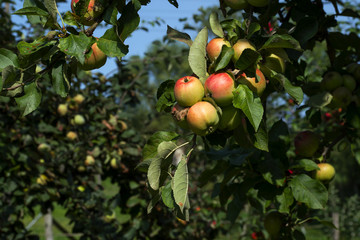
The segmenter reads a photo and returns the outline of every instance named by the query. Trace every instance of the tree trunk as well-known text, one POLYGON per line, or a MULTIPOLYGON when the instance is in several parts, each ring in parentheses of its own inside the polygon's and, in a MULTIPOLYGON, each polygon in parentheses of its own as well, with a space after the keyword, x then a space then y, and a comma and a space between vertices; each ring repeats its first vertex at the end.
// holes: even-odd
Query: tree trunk
POLYGON ((339 227, 340 229, 339 222, 339 216, 340 216, 338 212, 333 212, 332 215, 333 223, 337 228, 338 229, 334 229, 333 238, 335 240, 340 240, 340 231, 339 227))
POLYGON ((51 211, 52 210, 48 209, 48 212, 45 216, 44 214, 45 230, 45 239, 47 240, 51 240, 55 239, 53 237, 52 224, 53 226, 52 221, 52 216, 51 211))

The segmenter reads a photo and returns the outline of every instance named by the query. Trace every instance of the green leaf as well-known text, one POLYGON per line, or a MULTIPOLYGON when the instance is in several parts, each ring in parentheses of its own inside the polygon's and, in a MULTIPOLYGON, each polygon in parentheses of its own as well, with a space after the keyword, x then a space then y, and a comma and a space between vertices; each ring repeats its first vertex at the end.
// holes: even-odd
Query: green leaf
POLYGON ((44 0, 44 4, 46 8, 47 9, 50 16, 52 17, 54 23, 55 22, 57 21, 57 14, 58 10, 57 9, 57 5, 55 0, 44 0))
POLYGON ((311 171, 318 170, 319 168, 316 163, 312 160, 304 159, 302 159, 298 161, 297 164, 293 165, 290 167, 291 169, 300 168, 305 170, 306 171, 311 171))
POLYGON ((259 97, 254 98, 253 92, 245 85, 243 84, 239 84, 239 85, 234 91, 234 96, 233 103, 234 107, 241 109, 249 120, 256 132, 257 132, 263 117, 264 110, 259 97))
POLYGON ((333 96, 328 92, 323 92, 316 94, 310 97, 307 103, 307 105, 312 106, 310 107, 321 108, 327 106, 332 100, 333 96))
POLYGON ((318 217, 311 217, 311 219, 315 220, 324 225, 325 226, 330 227, 334 229, 339 229, 330 221, 322 220, 318 217))
POLYGON ((325 208, 328 200, 328 193, 326 187, 318 181, 309 177, 308 175, 302 174, 296 176, 289 182, 289 186, 292 190, 294 198, 298 201, 306 204, 309 208, 316 209, 321 209, 325 208))
POLYGON ((174 142, 170 141, 162 141, 158 146, 157 150, 158 154, 157 156, 163 158, 167 158, 177 149, 177 145, 174 142))
POLYGON ((193 42, 191 39, 191 37, 186 33, 181 32, 172 28, 168 25, 167 26, 167 36, 171 39, 179 41, 185 43, 186 43, 190 48, 193 42))
POLYGON ((160 181, 161 169, 162 158, 153 158, 150 164, 148 169, 147 176, 149 183, 150 187, 154 190, 158 190, 159 188, 160 181))
POLYGON ((234 54, 234 50, 232 47, 228 47, 225 45, 223 45, 222 48, 220 55, 218 57, 215 62, 215 72, 220 70, 224 68, 228 65, 232 58, 234 54))
POLYGON ((35 82, 28 84, 24 88, 25 95, 20 97, 16 98, 15 99, 19 107, 22 114, 22 116, 26 116, 28 114, 32 112, 38 107, 41 102, 42 94, 40 90, 37 87, 35 82))
POLYGON ((216 12, 212 12, 209 19, 210 27, 213 33, 219 37, 222 38, 224 38, 224 33, 218 18, 218 14, 216 12))
POLYGON ((66 64, 65 62, 58 61, 54 66, 51 73, 52 79, 52 85, 56 93, 62 97, 66 97, 68 94, 70 87, 70 85, 66 76, 66 70, 65 72, 66 64))
POLYGON ((177 136, 178 138, 178 134, 174 132, 159 131, 159 132, 154 133, 149 139, 144 147, 143 152, 143 159, 145 160, 153 158, 158 154, 157 150, 160 143, 164 141, 169 141, 174 140, 177 136))
POLYGON ((265 122, 263 121, 262 121, 258 130, 254 135, 255 137, 254 146, 260 150, 269 152, 268 143, 268 134, 265 122))
POLYGON ((198 76, 200 80, 204 83, 207 77, 206 53, 206 48, 208 36, 208 31, 206 27, 199 32, 199 33, 195 39, 191 47, 190 48, 189 55, 188 59, 190 67, 194 73, 198 76))
POLYGON ((56 43, 56 41, 49 41, 45 38, 47 37, 41 37, 32 42, 33 43, 28 43, 24 41, 19 42, 17 45, 17 47, 21 55, 29 55, 34 53, 45 47, 52 45, 56 43))
POLYGON ((271 70, 272 74, 272 78, 277 80, 284 88, 287 93, 294 99, 297 104, 299 104, 301 103, 303 99, 303 95, 304 95, 301 87, 295 86, 283 75, 275 72, 271 70), (273 75, 275 73, 277 74, 273 75))
POLYGON ((125 7, 118 21, 118 27, 116 32, 118 33, 120 39, 123 41, 137 28, 140 22, 140 18, 137 12, 137 10, 132 2, 130 1, 125 7))
MULTIPOLYGON (((0 73, 5 67, 9 66, 13 66, 17 68, 19 68, 19 64, 18 59, 16 54, 11 51, 7 49, 1 48, 0 51, 0 73)), ((1 91, 1 87, 0 89, 1 91)))
POLYGON ((287 48, 294 49, 300 51, 302 51, 301 47, 298 41, 291 36, 286 34, 282 35, 278 35, 276 34, 272 36, 271 36, 259 50, 271 48, 287 48))
POLYGON ((156 108, 158 112, 160 112, 166 110, 170 107, 172 107, 175 102, 174 89, 175 83, 176 82, 172 80, 168 80, 164 82, 162 82, 157 91, 157 98, 158 100, 156 104, 156 108))
POLYGON ((304 44, 311 39, 318 33, 319 29, 319 22, 317 21, 317 17, 313 16, 308 16, 310 17, 304 17, 297 21, 296 27, 294 32, 293 32, 292 36, 300 42, 300 44, 304 44))
POLYGON ((258 169, 262 174, 263 178, 269 183, 273 185, 279 186, 283 186, 285 182, 285 168, 282 163, 280 159, 274 158, 272 158, 269 154, 265 154, 265 158, 261 163, 261 164, 258 168, 258 169))
POLYGON ((242 53, 240 57, 235 64, 235 67, 238 69, 243 71, 251 66, 253 66, 259 62, 262 58, 260 54, 258 52, 248 48, 246 48, 242 53))
POLYGON ((257 23, 256 22, 252 22, 249 27, 248 33, 247 35, 247 39, 250 39, 253 34, 261 30, 261 26, 257 23))
POLYGON ((43 10, 43 9, 36 7, 26 7, 21 9, 20 9, 13 13, 13 14, 18 15, 34 15, 39 16, 46 17, 48 16, 48 12, 43 10))
POLYGON ((277 195, 276 198, 278 203, 280 203, 279 210, 279 212, 284 213, 289 213, 289 209, 292 204, 293 204, 294 200, 292 192, 290 187, 286 187, 283 191, 281 195, 277 195))
POLYGON ((354 140, 351 144, 351 149, 352 153, 359 165, 360 165, 360 138, 359 140, 358 138, 354 140))
POLYGON ((68 55, 75 56, 80 63, 83 64, 85 60, 85 55, 86 51, 90 48, 91 44, 94 42, 91 37, 87 37, 83 32, 79 32, 81 33, 78 35, 71 34, 71 35, 65 38, 60 39, 59 42, 59 47, 61 51, 68 55))
POLYGON ((43 1, 39 0, 24 0, 23 7, 24 8, 30 7, 34 7, 39 8, 45 12, 46 12, 46 16, 43 16, 27 15, 27 17, 30 23, 34 25, 39 24, 45 24, 48 18, 48 15, 47 10, 43 3, 43 1))
POLYGON ((97 46, 108 56, 111 57, 116 57, 120 59, 128 53, 128 46, 124 44, 122 40, 118 37, 116 33, 115 28, 109 28, 105 33, 97 42, 97 46))
POLYGON ((186 159, 186 156, 183 156, 182 160, 179 163, 175 172, 173 182, 174 180, 174 190, 173 188, 175 202, 180 208, 182 212, 185 206, 186 201, 188 192, 188 186, 189 182, 188 177, 188 171, 186 159))
POLYGON ((176 208, 175 207, 175 202, 172 194, 171 181, 169 181, 167 185, 162 188, 161 195, 163 203, 169 208, 172 209, 176 208))
POLYGON ((151 213, 151 212, 154 207, 159 201, 161 198, 160 192, 159 190, 155 191, 151 189, 149 189, 149 191, 152 197, 150 202, 149 203, 147 208, 147 212, 148 214, 151 213))

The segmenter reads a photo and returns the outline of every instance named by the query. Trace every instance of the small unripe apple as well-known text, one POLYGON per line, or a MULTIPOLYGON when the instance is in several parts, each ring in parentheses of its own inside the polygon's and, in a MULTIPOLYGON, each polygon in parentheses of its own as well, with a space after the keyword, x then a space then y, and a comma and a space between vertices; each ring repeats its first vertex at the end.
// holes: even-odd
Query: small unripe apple
POLYGON ((360 82, 360 64, 356 63, 352 63, 350 64, 346 67, 346 70, 353 75, 358 82, 360 82))
POLYGON ((65 116, 68 110, 67 105, 68 104, 59 104, 57 110, 60 116, 65 116))
POLYGON ((284 222, 284 216, 280 213, 276 211, 273 211, 266 215, 264 221, 264 226, 266 230, 270 235, 271 236, 277 236, 280 232, 284 222))
POLYGON ((95 160, 93 156, 89 155, 87 155, 85 161, 85 165, 87 166, 91 166, 95 164, 95 160))
POLYGON ((85 119, 82 115, 78 114, 76 115, 75 115, 74 119, 74 123, 77 125, 84 125, 85 123, 85 119))
POLYGON ((240 10, 245 9, 248 5, 248 4, 247 0, 224 0, 224 3, 231 8, 236 10, 240 10))
POLYGON ((107 58, 107 57, 104 52, 103 52, 98 48, 97 43, 95 43, 91 46, 92 52, 90 56, 90 57, 85 56, 85 60, 84 64, 81 64, 79 65, 81 69, 88 71, 89 70, 97 69, 101 67, 106 64, 107 58))
POLYGON ((195 104, 191 107, 190 108, 187 115, 187 120, 189 127, 194 133, 198 135, 203 136, 207 135, 215 131, 220 120, 219 117, 217 110, 212 104, 208 102, 203 101, 195 104))
POLYGON ((331 91, 330 92, 343 85, 343 79, 339 72, 334 71, 330 71, 325 74, 321 83, 322 88, 327 91, 331 91))
POLYGON ((180 78, 175 84, 174 88, 174 92, 175 98, 178 104, 183 107, 188 107, 193 105, 197 102, 201 101, 204 96, 204 87, 200 80, 198 78, 191 76, 187 76, 180 78))
POLYGON ((317 150, 320 144, 320 140, 318 135, 311 131, 304 131, 297 134, 294 140, 295 149, 295 153, 300 156, 307 157, 312 157, 315 153, 317 150))
POLYGON ((342 76, 343 80, 343 83, 344 87, 348 88, 352 93, 356 88, 356 81, 353 76, 349 75, 344 75, 342 76))
POLYGON ((110 162, 110 166, 115 169, 119 168, 118 167, 117 159, 116 158, 112 158, 110 162))
POLYGON ((237 61, 240 57, 243 51, 248 48, 253 50, 256 51, 256 48, 246 39, 239 39, 233 46, 234 52, 234 56, 232 58, 233 63, 236 63, 237 61))
POLYGON ((181 107, 177 102, 172 108, 171 113, 174 120, 178 126, 185 129, 189 129, 188 124, 186 120, 186 118, 189 108, 187 108, 181 107))
POLYGON ((215 73, 210 75, 206 80, 204 85, 205 89, 205 93, 214 99, 216 103, 220 106, 227 106, 232 104, 233 96, 234 98, 233 92, 235 89, 235 84, 234 79, 232 75, 226 72, 223 72, 219 73, 215 73))
POLYGON ((78 166, 77 170, 80 172, 85 172, 86 170, 87 169, 83 166, 78 166))
POLYGON ((82 94, 77 94, 74 98, 73 96, 73 100, 78 104, 81 104, 85 99, 83 95, 82 94))
POLYGON ((323 182, 326 183, 330 182, 334 177, 335 175, 335 170, 333 166, 331 164, 327 163, 319 163, 318 166, 320 169, 315 171, 314 177, 318 180, 323 182))
POLYGON ((223 45, 225 45, 229 47, 231 47, 231 43, 223 38, 213 38, 207 45, 206 50, 210 60, 213 61, 215 61, 218 56, 220 55, 223 45))
POLYGON ((40 143, 42 144, 39 144, 37 149, 38 149, 39 152, 44 152, 42 153, 49 152, 51 150, 51 146, 45 143, 40 143))
POLYGON ((77 138, 77 134, 75 132, 71 131, 69 131, 66 136, 68 139, 72 141, 76 139, 77 138))
POLYGON ((228 106, 222 109, 222 113, 218 127, 219 130, 226 131, 231 131, 237 128, 241 123, 243 115, 241 111, 241 110, 238 109, 232 106, 228 106))
POLYGON ((256 69, 256 75, 258 76, 259 80, 259 81, 254 77, 247 77, 245 73, 243 73, 241 74, 239 79, 237 80, 242 84, 244 84, 248 86, 250 90, 251 90, 255 93, 260 97, 264 91, 266 87, 266 81, 265 77, 262 72, 258 69, 256 69))
POLYGON ((72 11, 77 17, 77 21, 82 24, 88 26, 90 26, 94 24, 96 19, 97 18, 101 15, 105 8, 104 0, 89 0, 88 4, 89 5, 85 6, 86 1, 84 0, 72 0, 71 3, 71 7, 72 11))
POLYGON ((332 94, 333 96, 332 103, 331 101, 332 106, 339 108, 343 108, 349 105, 352 99, 352 94, 350 90, 348 88, 344 87, 340 87, 336 89, 335 89, 332 94))

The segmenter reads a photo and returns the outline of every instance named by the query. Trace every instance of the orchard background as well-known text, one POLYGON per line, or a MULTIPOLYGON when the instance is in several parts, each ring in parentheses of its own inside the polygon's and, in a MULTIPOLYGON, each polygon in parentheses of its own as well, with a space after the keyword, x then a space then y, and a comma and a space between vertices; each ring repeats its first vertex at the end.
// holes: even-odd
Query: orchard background
MULTIPOLYGON (((91 0, 76 1, 72 12, 70 1, 40 0, 25 0, 19 5, 19 1, 0 0, 0 206, 0 239, 360 239, 360 64, 360 20, 360 2, 334 1, 219 0, 213 7, 200 9, 194 16, 181 12, 179 18, 182 28, 167 27, 154 42, 141 41, 149 48, 142 56, 130 55, 127 38, 139 31, 151 31, 158 25, 166 27, 167 19, 141 19, 138 11, 155 3, 147 0, 121 0, 95 1, 95 15, 86 11, 91 0), (175 112, 172 107, 179 101, 174 88, 176 81, 186 76, 196 76, 205 88, 198 101, 205 101, 216 110, 209 127, 200 131, 187 117, 181 124, 188 107, 182 104, 175 112), (234 84, 228 105, 224 107, 206 87, 209 75, 225 73, 226 79, 234 84), (105 65, 112 64, 116 70, 107 72, 97 70, 102 63, 84 67, 88 58, 100 51, 108 57, 105 65), (214 38, 221 38, 226 43, 215 57, 211 57, 206 44, 214 38), (255 72, 259 68, 265 75, 267 88, 261 93, 246 81, 245 74, 256 82, 264 79, 255 72), (320 162, 332 164, 336 172, 334 177, 316 175, 320 162), (237 59, 235 46, 239 39, 250 43, 237 59), (237 116, 225 118, 225 107, 233 109, 237 116), (99 49, 90 48, 96 42, 99 49), (102 34, 96 35, 98 29, 103 29, 102 34)), ((183 3, 175 0, 162 1, 175 9, 183 3)))

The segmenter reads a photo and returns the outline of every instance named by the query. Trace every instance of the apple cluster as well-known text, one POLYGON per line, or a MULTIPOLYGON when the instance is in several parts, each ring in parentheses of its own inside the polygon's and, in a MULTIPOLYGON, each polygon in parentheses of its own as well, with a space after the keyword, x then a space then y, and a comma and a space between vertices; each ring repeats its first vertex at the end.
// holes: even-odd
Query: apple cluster
POLYGON ((346 67, 346 71, 340 71, 342 72, 334 71, 330 71, 326 72, 322 79, 321 84, 322 89, 328 92, 333 96, 332 101, 329 106, 333 108, 345 108, 353 101, 358 104, 359 100, 356 91, 358 90, 358 86, 360 82, 360 65, 356 63, 352 63, 346 67))
POLYGON ((224 3, 229 7, 233 9, 238 10, 246 9, 250 6, 249 5, 256 7, 264 7, 268 5, 269 1, 267 0, 224 0, 224 3))

